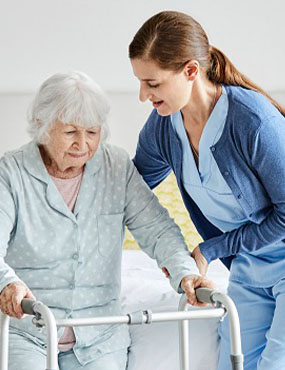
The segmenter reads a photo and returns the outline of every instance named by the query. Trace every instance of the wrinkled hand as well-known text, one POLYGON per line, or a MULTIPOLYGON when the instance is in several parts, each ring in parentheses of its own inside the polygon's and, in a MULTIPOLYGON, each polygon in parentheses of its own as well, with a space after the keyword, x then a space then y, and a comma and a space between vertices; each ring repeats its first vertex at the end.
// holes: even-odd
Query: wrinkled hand
POLYGON ((29 298, 27 299, 37 300, 32 293, 24 283, 18 281, 9 284, 3 289, 0 295, 0 308, 2 312, 12 317, 19 318, 23 318, 24 314, 21 307, 21 302, 23 298, 29 298))
POLYGON ((194 306, 198 306, 202 307, 207 305, 206 303, 202 303, 198 301, 195 293, 195 289, 201 287, 206 287, 211 289, 215 288, 214 284, 209 280, 201 276, 197 275, 187 275, 182 279, 181 283, 181 287, 182 289, 185 293, 186 294, 188 303, 194 306))
POLYGON ((208 269, 208 263, 207 261, 201 252, 201 251, 198 245, 197 247, 195 247, 191 254, 191 257, 193 257, 195 261, 200 274, 204 277, 207 273, 208 269))

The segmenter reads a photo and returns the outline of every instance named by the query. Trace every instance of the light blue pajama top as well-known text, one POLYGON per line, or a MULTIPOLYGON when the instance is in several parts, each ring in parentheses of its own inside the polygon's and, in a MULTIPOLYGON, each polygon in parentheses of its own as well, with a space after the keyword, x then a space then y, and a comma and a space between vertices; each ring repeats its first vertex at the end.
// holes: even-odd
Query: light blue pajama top
MULTIPOLYGON (((215 106, 204 128, 199 144, 199 170, 197 168, 184 125, 182 116, 180 111, 170 116, 174 130, 181 141, 183 157, 182 164, 182 182, 186 191, 196 203, 207 219, 218 228, 225 233, 237 229, 251 221, 246 215, 221 173, 217 163, 214 159, 210 149, 218 142, 221 137, 225 127, 228 111, 229 103, 226 89, 222 85, 222 94, 215 106)), ((284 271, 285 265, 285 252, 284 243, 275 243, 256 251, 247 252, 243 251, 237 254, 232 264, 232 269, 231 280, 237 280, 256 285, 269 286, 273 285, 280 280, 280 271, 284 271)))
MULTIPOLYGON (((157 260, 159 266, 167 268, 171 275, 170 282, 177 291, 182 278, 191 273, 195 273, 190 262, 190 255, 179 229, 142 179, 129 157, 122 149, 106 144, 100 145, 96 153, 86 164, 78 196, 73 214, 68 208, 44 166, 37 145, 32 142, 17 150, 6 154, 0 161, 0 291, 9 283, 20 279, 26 283, 38 300, 42 301, 50 307, 57 318, 72 318, 117 315, 121 313, 120 297, 121 279, 121 256, 125 225, 129 228, 141 247, 148 255, 157 260)), ((73 349, 82 365, 106 353, 126 348, 130 343, 127 325, 102 325, 95 327, 75 327, 76 344, 73 349)), ((11 320, 12 329, 20 332, 34 341, 41 343, 44 337, 31 323, 31 317, 20 320, 16 319, 11 320)), ((63 327, 58 332, 58 339, 62 335, 63 327)))

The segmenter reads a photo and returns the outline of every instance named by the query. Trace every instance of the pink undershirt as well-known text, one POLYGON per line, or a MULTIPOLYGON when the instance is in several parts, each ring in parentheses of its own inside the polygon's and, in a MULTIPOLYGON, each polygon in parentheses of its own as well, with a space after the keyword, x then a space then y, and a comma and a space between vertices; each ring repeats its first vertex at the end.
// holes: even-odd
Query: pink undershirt
MULTIPOLYGON (((60 193, 65 202, 71 211, 73 212, 76 201, 80 187, 82 179, 83 171, 81 174, 73 178, 69 179, 64 179, 58 178, 51 176, 52 179, 60 193)), ((58 348, 60 352, 65 352, 71 350, 75 344, 76 340, 73 329, 72 327, 66 327, 60 339, 58 344, 58 348)))

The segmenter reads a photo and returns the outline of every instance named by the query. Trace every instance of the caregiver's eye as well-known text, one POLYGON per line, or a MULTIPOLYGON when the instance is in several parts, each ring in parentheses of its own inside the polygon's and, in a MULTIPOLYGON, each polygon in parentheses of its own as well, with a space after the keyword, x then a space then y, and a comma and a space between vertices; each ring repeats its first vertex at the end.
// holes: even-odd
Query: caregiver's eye
POLYGON ((160 86, 160 84, 152 84, 148 83, 148 86, 151 88, 156 88, 160 86))

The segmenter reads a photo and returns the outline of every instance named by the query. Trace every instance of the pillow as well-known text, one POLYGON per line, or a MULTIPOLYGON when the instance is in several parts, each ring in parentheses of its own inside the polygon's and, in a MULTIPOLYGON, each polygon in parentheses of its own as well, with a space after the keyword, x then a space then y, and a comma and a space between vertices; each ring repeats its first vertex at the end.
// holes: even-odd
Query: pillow
MULTIPOLYGON (((192 249, 199 244, 202 240, 190 218, 187 210, 184 204, 179 190, 177 184, 175 175, 172 172, 159 186, 154 189, 154 192, 157 196, 160 202, 164 207, 168 209, 170 216, 174 219, 176 223, 180 228, 185 239, 186 243, 190 249, 192 249)), ((139 249, 138 245, 127 228, 124 243, 124 249, 139 249)))

